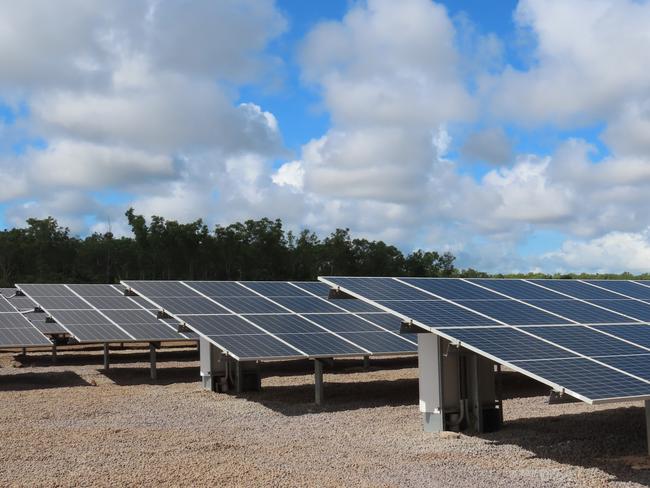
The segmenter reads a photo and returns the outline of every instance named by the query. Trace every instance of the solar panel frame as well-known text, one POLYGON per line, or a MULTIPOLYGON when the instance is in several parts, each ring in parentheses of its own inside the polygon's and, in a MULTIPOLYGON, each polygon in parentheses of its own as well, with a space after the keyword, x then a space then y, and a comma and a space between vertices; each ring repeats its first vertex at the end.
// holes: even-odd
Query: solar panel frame
POLYGON ((26 347, 45 346, 51 346, 52 342, 19 311, 14 307, 10 303, 3 295, 0 295, 0 336, 0 348, 26 347))

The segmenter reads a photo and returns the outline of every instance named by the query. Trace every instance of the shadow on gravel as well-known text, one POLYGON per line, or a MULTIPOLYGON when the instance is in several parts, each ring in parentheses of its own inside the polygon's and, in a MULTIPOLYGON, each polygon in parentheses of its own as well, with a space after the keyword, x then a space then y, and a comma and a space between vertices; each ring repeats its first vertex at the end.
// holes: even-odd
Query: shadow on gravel
POLYGON ((324 388, 324 403, 320 406, 314 405, 314 385, 310 384, 279 386, 264 386, 260 392, 247 392, 238 396, 253 402, 257 402, 270 409, 288 416, 298 416, 320 412, 350 411, 354 410, 389 406, 418 405, 418 379, 400 379, 391 381, 382 380, 344 383, 326 382, 324 388))
POLYGON ((93 386, 75 373, 71 372, 40 372, 38 373, 22 373, 6 375, 0 375, 0 391, 17 391, 69 387, 82 387, 93 386))
POLYGON ((497 445, 517 445, 533 453, 536 457, 550 459, 562 464, 598 469, 611 475, 616 481, 633 482, 650 486, 650 470, 633 470, 624 458, 647 455, 645 416, 643 407, 623 407, 594 412, 522 419, 508 421, 500 431, 478 436, 497 445))
POLYGON ((501 384, 502 399, 506 400, 508 399, 534 397, 549 395, 550 391, 550 387, 531 378, 517 372, 511 371, 503 371, 500 375, 499 380, 501 384))
MULTIPOLYGON (((53 365, 59 366, 103 365, 103 349, 96 350, 59 350, 55 359, 51 354, 45 353, 36 355, 27 353, 27 356, 15 355, 13 359, 23 367, 45 367, 53 365)), ((149 350, 122 349, 117 346, 110 349, 110 363, 149 363, 149 350)), ((157 362, 163 362, 167 361, 174 362, 190 362, 199 360, 198 350, 190 349, 163 348, 157 351, 157 362)))
MULTIPOLYGON (((363 361, 360 359, 336 359, 326 365, 325 374, 348 374, 358 372, 417 368, 417 356, 410 356, 408 357, 371 358, 370 362, 370 366, 367 370, 363 368, 363 361)), ((294 376, 304 374, 312 374, 314 371, 314 365, 312 360, 292 360, 290 361, 264 362, 261 367, 263 377, 276 376, 294 376)))
POLYGON ((118 386, 126 386, 147 384, 156 385, 164 385, 188 383, 195 383, 198 385, 201 381, 199 368, 194 366, 190 367, 159 367, 157 370, 157 379, 153 381, 150 377, 150 369, 148 364, 142 363, 142 368, 122 368, 113 366, 107 371, 100 372, 118 386))

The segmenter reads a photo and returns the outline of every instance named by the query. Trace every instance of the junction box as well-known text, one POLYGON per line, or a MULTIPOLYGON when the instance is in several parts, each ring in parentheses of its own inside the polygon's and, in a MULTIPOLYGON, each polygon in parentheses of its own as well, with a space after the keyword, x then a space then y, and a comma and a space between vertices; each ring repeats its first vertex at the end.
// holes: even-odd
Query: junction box
POLYGON ((418 346, 420 405, 425 431, 436 432, 445 430, 487 432, 498 430, 502 423, 502 404, 498 394, 497 383, 497 368, 494 362, 432 333, 418 333, 418 346))
POLYGON ((203 338, 199 339, 200 362, 200 370, 202 387, 211 391, 224 392, 232 391, 239 393, 246 391, 259 391, 261 388, 261 377, 258 363, 254 361, 239 361, 227 356, 218 348, 203 338))

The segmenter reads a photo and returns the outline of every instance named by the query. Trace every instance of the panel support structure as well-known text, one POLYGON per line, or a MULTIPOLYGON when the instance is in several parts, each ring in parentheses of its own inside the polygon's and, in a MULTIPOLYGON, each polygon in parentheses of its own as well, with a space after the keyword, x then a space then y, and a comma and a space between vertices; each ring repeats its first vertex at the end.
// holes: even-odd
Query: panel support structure
POLYGON ((150 376, 152 380, 156 380, 157 378, 157 370, 156 359, 157 361, 156 352, 156 344, 152 342, 149 346, 150 356, 150 376))
POLYGON ((322 405, 324 398, 323 368, 324 362, 320 359, 315 359, 314 362, 315 389, 315 405, 322 405))
POLYGON ((645 411, 646 427, 647 447, 647 451, 650 456, 650 400, 645 400, 645 411))
POLYGON ((104 370, 108 371, 110 366, 109 351, 109 344, 105 343, 103 348, 103 352, 104 370))
POLYGON ((370 357, 366 355, 367 356, 363 356, 363 367, 366 371, 367 370, 370 368, 370 357))
POLYGON ((440 338, 434 334, 424 334, 418 334, 418 357, 419 379, 419 408, 422 416, 423 425, 426 432, 439 432, 445 430, 445 426, 442 399, 442 371, 440 357, 440 338))

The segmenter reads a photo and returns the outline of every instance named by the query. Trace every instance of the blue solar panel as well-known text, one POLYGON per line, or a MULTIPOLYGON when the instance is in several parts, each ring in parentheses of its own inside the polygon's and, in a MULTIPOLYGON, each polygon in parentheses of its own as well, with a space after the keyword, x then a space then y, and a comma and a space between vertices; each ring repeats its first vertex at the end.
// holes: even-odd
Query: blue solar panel
POLYGON ((382 312, 382 310, 364 301, 356 299, 331 299, 330 303, 345 310, 349 312, 355 313, 374 312, 382 312))
POLYGON ((276 297, 272 300, 296 313, 346 313, 327 301, 313 296, 308 296, 306 297, 276 297))
POLYGON ((465 326, 494 326, 501 325, 497 322, 467 310, 448 302, 437 300, 435 301, 378 301, 377 303, 385 306, 396 312, 404 315, 413 320, 419 321, 425 325, 438 328, 442 327, 465 326))
POLYGON ((563 298, 563 296, 551 291, 521 280, 505 279, 471 279, 469 281, 491 289, 517 299, 556 299, 563 298))
POLYGON ((330 285, 320 282, 291 282, 295 285, 306 291, 321 297, 327 298, 331 289, 330 285))
POLYGON ((591 304, 567 298, 560 300, 526 300, 526 302, 548 311, 552 312, 582 324, 615 323, 625 323, 634 322, 634 320, 623 316, 622 315, 599 308, 591 304))
POLYGON ((219 303, 235 313, 245 314, 260 313, 286 313, 287 310, 260 296, 244 297, 238 297, 231 296, 227 297, 221 297, 217 299, 219 303))
POLYGON ((572 297, 582 299, 615 299, 621 297, 608 291, 574 280, 530 280, 532 282, 562 293, 569 295, 572 297))
POLYGON ((270 359, 306 357, 293 348, 287 345, 268 334, 261 334, 259 335, 235 335, 207 336, 209 339, 220 347, 241 360, 253 360, 266 358, 270 359))
POLYGON ((599 361, 638 377, 650 381, 650 354, 645 354, 643 355, 606 357, 598 358, 599 361))
POLYGON ((206 336, 233 335, 260 334, 265 333, 262 330, 236 315, 192 315, 188 316, 180 315, 179 318, 190 325, 194 329, 206 336))
POLYGON ((208 297, 220 297, 257 296, 254 292, 235 282, 213 281, 186 281, 185 283, 193 289, 208 297))
POLYGON ((368 352, 328 332, 317 333, 277 334, 277 336, 298 349, 313 357, 329 357, 341 355, 366 355, 368 352))
POLYGON ((635 282, 619 280, 585 280, 589 283, 605 288, 614 292, 620 293, 629 297, 641 299, 650 299, 650 287, 642 286, 635 282))
POLYGON ((606 325, 594 326, 594 328, 603 331, 647 348, 650 348, 650 325, 642 324, 631 324, 629 325, 619 324, 617 325, 606 325))
POLYGON ((532 359, 547 359, 577 357, 576 355, 536 338, 515 329, 506 327, 497 327, 493 328, 450 328, 443 331, 447 335, 460 342, 464 345, 468 345, 506 361, 512 361, 532 359))
POLYGON ((638 354, 646 352, 645 350, 621 340, 583 326, 542 326, 538 327, 526 327, 526 331, 560 346, 562 346, 585 356, 628 355, 638 354))
POLYGON ((405 282, 444 298, 455 300, 482 299, 507 299, 502 296, 464 281, 455 279, 435 278, 400 278, 400 281, 405 282))
POLYGON ((639 300, 624 299, 619 300, 588 300, 589 302, 614 311, 642 321, 650 321, 650 304, 638 301, 639 300))
POLYGON ((455 302, 496 319, 511 325, 530 325, 553 324, 570 324, 570 322, 559 317, 520 302, 505 299, 507 300, 456 300, 455 302))
POLYGON ((226 314, 230 313, 229 311, 209 299, 199 296, 192 297, 156 297, 154 300, 160 307, 172 314, 226 314))
POLYGON ((381 330, 378 326, 354 315, 342 314, 315 314, 313 315, 309 315, 309 319, 315 322, 333 332, 359 332, 368 331, 372 332, 381 330))
POLYGON ((307 292, 296 287, 286 282, 263 282, 258 281, 254 282, 240 282, 245 286, 264 296, 272 298, 275 297, 286 297, 311 296, 307 292))
POLYGON ((196 292, 180 282, 174 281, 133 281, 129 280, 123 282, 124 285, 130 288, 137 290, 138 294, 149 297, 155 301, 155 298, 162 297, 195 297, 199 295, 196 292))
POLYGON ((537 376, 545 379, 592 400, 605 400, 619 398, 645 396, 650 395, 650 384, 637 379, 586 359, 580 358, 576 359, 564 359, 514 362, 513 364, 537 376))
POLYGON ((395 332, 399 332, 401 327, 402 320, 398 317, 394 315, 387 313, 375 313, 371 314, 359 314, 359 316, 376 324, 382 327, 395 332))
POLYGON ((341 333, 340 335, 345 338, 364 348, 373 351, 376 355, 377 353, 386 354, 400 352, 404 353, 409 352, 413 353, 417 352, 417 345, 391 333, 390 332, 361 332, 341 333))
POLYGON ((295 314, 285 314, 281 315, 275 314, 267 315, 252 315, 248 316, 244 315, 249 320, 265 330, 273 334, 294 333, 320 333, 325 332, 322 328, 295 314))
MULTIPOLYGON (((359 294, 365 298, 373 301, 384 300, 431 300, 435 298, 432 295, 415 289, 392 278, 360 278, 337 277, 331 278, 338 285, 359 294)), ((326 277, 325 279, 331 279, 326 277)))

